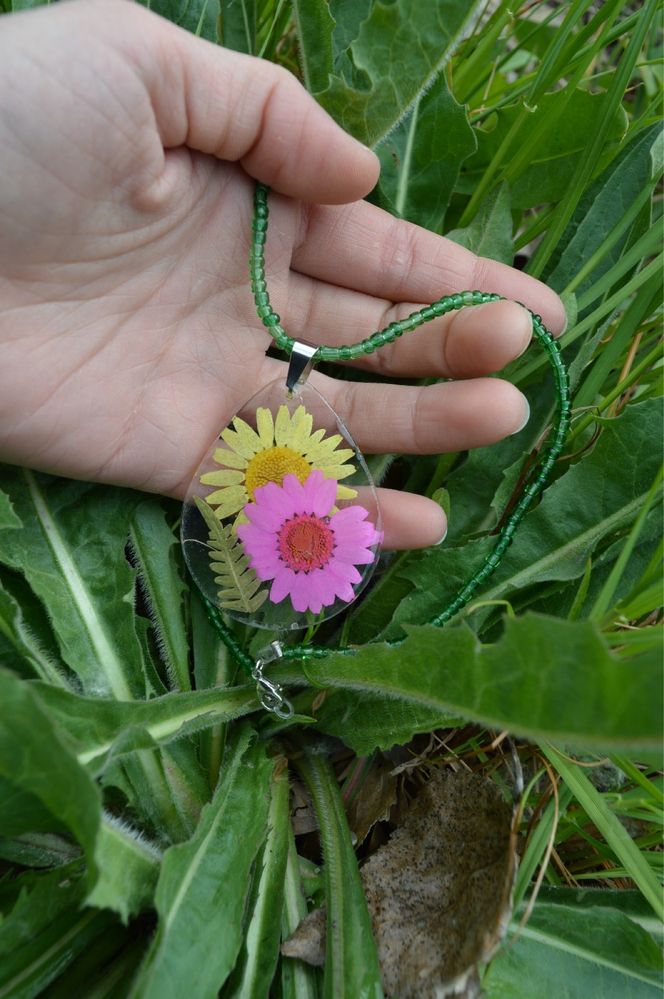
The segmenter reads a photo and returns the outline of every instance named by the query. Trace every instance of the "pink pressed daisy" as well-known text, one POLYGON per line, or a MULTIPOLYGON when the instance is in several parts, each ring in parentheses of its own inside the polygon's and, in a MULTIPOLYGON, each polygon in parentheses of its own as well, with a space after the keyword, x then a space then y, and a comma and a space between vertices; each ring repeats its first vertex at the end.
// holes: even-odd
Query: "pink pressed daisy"
POLYGON ((355 566, 373 563, 375 555, 370 548, 381 541, 381 535, 367 519, 367 510, 356 504, 331 514, 337 498, 337 483, 335 479, 325 479, 321 471, 313 471, 302 484, 294 474, 285 475, 281 487, 272 482, 255 490, 255 502, 245 505, 244 513, 251 523, 238 525, 237 532, 242 541, 251 566, 261 581, 273 580, 269 596, 272 602, 279 603, 288 595, 296 612, 319 612, 339 599, 348 602, 354 599, 353 584, 359 583, 362 577, 355 566))

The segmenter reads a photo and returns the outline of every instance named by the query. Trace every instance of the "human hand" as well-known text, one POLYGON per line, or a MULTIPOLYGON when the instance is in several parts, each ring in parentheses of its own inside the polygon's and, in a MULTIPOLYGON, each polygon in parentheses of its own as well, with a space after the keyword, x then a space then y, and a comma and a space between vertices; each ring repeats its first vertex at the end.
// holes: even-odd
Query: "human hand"
MULTIPOLYGON (((376 157, 340 130, 288 73, 268 63, 217 48, 124 0, 74 0, 65 4, 0 19, 0 227, 0 459, 56 473, 180 496, 212 439, 259 387, 284 373, 284 363, 264 356, 269 341, 254 312, 247 270, 254 177, 273 187, 266 273, 273 302, 291 336, 328 344, 352 342, 442 295, 470 287, 493 291, 529 304, 555 332, 565 323, 559 298, 539 282, 358 201, 377 181, 376 157)), ((425 387, 340 382, 315 373, 311 381, 340 413, 363 451, 432 453, 490 444, 519 429, 528 414, 525 399, 509 382, 477 377, 498 370, 525 348, 530 338, 530 316, 513 302, 499 302, 443 317, 365 359, 365 368, 388 375, 453 377, 465 380, 425 387)), ((443 512, 427 498, 381 490, 386 547, 418 547, 437 542, 446 530, 443 512)))

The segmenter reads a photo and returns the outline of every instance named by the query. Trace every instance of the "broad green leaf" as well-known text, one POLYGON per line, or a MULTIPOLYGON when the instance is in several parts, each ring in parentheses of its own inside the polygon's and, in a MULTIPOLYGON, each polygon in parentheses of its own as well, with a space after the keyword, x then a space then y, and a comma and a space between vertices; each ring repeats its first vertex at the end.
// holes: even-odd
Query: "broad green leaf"
POLYGON ((605 908, 619 912, 648 931, 652 935, 662 935, 662 924, 655 916, 651 907, 644 898, 641 892, 635 889, 624 889, 620 890, 590 887, 578 888, 557 887, 542 885, 539 890, 537 900, 548 905, 558 905, 581 910, 586 909, 605 908))
MULTIPOLYGON (((607 94, 592 94, 579 88, 568 104, 565 115, 560 119, 555 130, 549 131, 539 148, 535 157, 518 176, 512 178, 510 185, 513 207, 525 209, 548 202, 556 202, 564 193, 584 148, 586 137, 605 104, 607 94)), ((463 189, 469 192, 497 154, 503 141, 522 113, 523 105, 519 103, 499 109, 484 128, 477 131, 478 152, 466 161, 464 170, 465 178, 463 189)), ((604 141, 620 138, 624 133, 627 124, 624 112, 619 108, 613 114, 607 126, 604 141)), ((549 115, 550 109, 556 103, 557 95, 553 93, 543 96, 528 116, 528 122, 538 122, 549 115)))
POLYGON ((328 692, 320 707, 315 710, 316 727, 341 739, 360 756, 368 755, 377 749, 386 750, 393 746, 407 744, 417 733, 427 733, 438 727, 452 727, 464 723, 456 716, 442 714, 439 707, 391 697, 387 694, 371 694, 365 691, 335 690, 328 692))
MULTIPOLYGON (((659 399, 627 407, 623 415, 605 425, 596 447, 547 489, 541 502, 524 520, 516 533, 514 542, 486 588, 476 595, 481 600, 502 599, 537 583, 553 580, 570 580, 582 575, 589 556, 617 532, 630 526, 640 510, 659 465, 659 456, 652 443, 660 434, 662 405, 659 399)), ((399 566, 399 575, 409 580, 414 590, 401 601, 394 615, 395 626, 411 621, 423 622, 431 619, 446 605, 460 583, 479 566, 491 547, 487 538, 454 549, 436 548, 412 555, 399 566)), ((398 634, 394 625, 384 637, 398 634)), ((453 509, 455 493, 451 490, 453 509)))
POLYGON ((94 761, 96 768, 102 766, 107 754, 117 756, 139 749, 153 748, 157 744, 164 744, 210 726, 233 719, 256 709, 257 704, 254 687, 239 688, 164 695, 146 702, 118 702, 111 699, 84 698, 67 691, 58 690, 46 684, 36 683, 30 688, 52 718, 56 718, 64 730, 82 762, 88 764, 94 761))
POLYGON ((175 793, 170 781, 165 754, 157 750, 140 749, 121 757, 116 765, 112 762, 101 774, 105 784, 119 788, 126 797, 141 826, 162 846, 185 841, 191 834, 192 826, 181 805, 180 797, 177 793, 177 783, 175 793))
POLYGON ((28 673, 57 686, 67 686, 67 681, 62 667, 42 644, 39 638, 26 619, 24 608, 14 596, 0 583, 0 665, 22 673, 25 666, 28 673))
MULTIPOLYGON (((333 654, 315 662, 310 671, 319 684, 389 697, 439 712, 442 720, 453 714, 497 730, 507 729, 532 739, 545 739, 601 751, 613 751, 623 745, 628 753, 657 752, 662 733, 661 702, 662 679, 659 653, 650 653, 624 661, 614 654, 595 625, 586 621, 569 622, 529 613, 518 619, 506 619, 503 636, 494 644, 482 645, 467 626, 408 626, 408 638, 398 647, 375 643, 358 649, 353 656, 333 654)), ((273 669, 273 675, 281 681, 303 682, 300 668, 283 666, 273 669)), ((371 718, 370 730, 378 731, 381 717, 371 718)), ((390 733, 387 726, 380 744, 386 744, 390 733)))
POLYGON ((219 15, 219 0, 139 0, 148 8, 179 26, 201 37, 214 42, 217 38, 217 19, 219 15))
POLYGON ((515 931, 516 935, 491 963, 482 983, 488 999, 548 999, 552 996, 564 996, 568 999, 587 999, 591 996, 614 996, 623 999, 654 999, 661 995, 662 964, 659 949, 647 932, 620 912, 598 907, 579 911, 574 906, 536 904, 527 924, 515 931))
POLYGON ((509 187, 505 184, 500 184, 482 203, 473 219, 467 227, 446 232, 446 237, 467 248, 476 254, 512 265, 514 254, 512 235, 513 224, 512 219, 509 187))
MULTIPOLYGON (((570 283, 592 255, 602 248, 607 236, 624 217, 643 193, 649 194, 652 163, 652 151, 659 138, 661 130, 657 124, 637 134, 611 162, 582 198, 557 248, 551 265, 547 270, 545 279, 556 291, 564 288, 570 283)), ((601 259, 595 268, 577 289, 577 294, 581 294, 618 259, 630 230, 625 229, 624 234, 601 259)))
POLYGON ((269 995, 279 955, 283 898, 290 827, 289 816, 289 787, 286 760, 282 759, 281 773, 277 773, 278 762, 270 786, 270 801, 267 838, 254 868, 245 935, 236 966, 224 991, 224 999, 269 995))
POLYGON ((130 543, 137 561, 140 579, 156 633, 156 641, 165 663, 172 686, 180 690, 191 690, 188 659, 188 643, 183 613, 183 601, 185 587, 177 567, 173 549, 176 544, 176 538, 166 522, 164 511, 156 501, 149 501, 139 505, 132 516, 130 527, 130 543))
POLYGON ((330 763, 313 745, 305 743, 295 762, 310 791, 318 820, 324 864, 327 931, 323 999, 334 999, 339 996, 361 996, 367 999, 379 999, 383 995, 377 954, 352 842, 337 781, 330 763))
MULTIPOLYGON (((44 999, 70 999, 83 996, 87 999, 104 999, 118 993, 125 982, 129 980, 146 946, 146 934, 140 924, 126 928, 117 920, 108 924, 85 944, 84 949, 71 956, 75 957, 40 996, 44 999)), ((109 915, 100 913, 98 917, 99 923, 109 915)))
POLYGON ((187 842, 170 848, 164 855, 156 895, 156 906, 159 917, 158 928, 149 952, 132 988, 131 995, 143 999, 178 999, 183 995, 194 995, 203 999, 213 999, 233 967, 242 941, 242 916, 248 889, 251 866, 265 838, 272 764, 266 756, 264 747, 256 742, 250 729, 242 728, 226 749, 220 783, 212 801, 205 807, 194 836, 187 842))
POLYGON ((335 66, 342 66, 350 45, 357 37, 362 22, 366 20, 371 10, 373 0, 330 0, 329 8, 335 23, 333 35, 333 46, 335 66))
POLYGON ((22 527, 22 523, 20 519, 13 508, 10 498, 6 493, 0 490, 0 530, 3 530, 22 527))
POLYGON ((90 881, 94 882, 95 866, 94 855, 101 814, 100 792, 90 776, 77 759, 69 745, 27 683, 2 669, 0 673, 0 774, 10 780, 19 788, 37 797, 48 810, 71 831, 85 852, 88 861, 90 881))
POLYGON ((98 880, 86 900, 87 905, 115 910, 124 922, 144 909, 151 905, 158 877, 161 854, 147 839, 109 815, 105 815, 100 828, 95 853, 99 874, 98 880))
POLYGON ((0 998, 5 999, 29 999, 40 994, 98 935, 112 927, 113 921, 108 914, 89 909, 80 909, 85 893, 80 867, 69 865, 52 872, 22 878, 20 894, 10 914, 0 922, 0 998))
POLYGON ((339 124, 365 144, 375 146, 383 140, 409 111, 441 72, 476 5, 458 0, 449 0, 423 5, 417 0, 395 0, 391 3, 375 0, 368 17, 362 24, 348 51, 349 63, 354 69, 352 85, 338 73, 333 74, 327 89, 314 91, 314 95, 339 124))
POLYGON ((3 837, 17 837, 27 833, 67 832, 67 827, 61 823, 36 795, 25 790, 7 777, 0 777, 0 832, 3 837))
MULTIPOLYGON (((29 868, 45 869, 57 867, 62 868, 65 864, 78 859, 81 855, 80 848, 69 839, 57 834, 33 832, 21 835, 11 839, 0 837, 0 857, 12 863, 29 868)), ((31 828, 38 827, 39 820, 31 828)), ((5 816, 3 813, 3 830, 5 816)))
POLYGON ((390 134, 380 147, 381 173, 379 185, 381 200, 392 213, 431 230, 439 232, 462 164, 476 150, 476 141, 464 108, 456 102, 449 90, 444 75, 440 75, 429 90, 416 101, 410 113, 390 134))
POLYGON ((305 85, 310 92, 314 93, 326 90, 333 68, 333 56, 332 35, 335 25, 327 0, 293 0, 293 8, 298 37, 300 62, 305 85))
POLYGON ((5 466, 2 471, 2 484, 21 513, 23 529, 0 532, 0 560, 21 571, 34 591, 46 606, 65 661, 79 677, 86 692, 98 696, 112 695, 121 700, 144 695, 146 685, 142 657, 134 626, 134 575, 124 556, 129 517, 136 502, 136 496, 125 491, 54 478, 5 466))
POLYGON ((220 0, 219 25, 219 43, 227 48, 252 55, 256 54, 256 38, 257 0, 220 0))

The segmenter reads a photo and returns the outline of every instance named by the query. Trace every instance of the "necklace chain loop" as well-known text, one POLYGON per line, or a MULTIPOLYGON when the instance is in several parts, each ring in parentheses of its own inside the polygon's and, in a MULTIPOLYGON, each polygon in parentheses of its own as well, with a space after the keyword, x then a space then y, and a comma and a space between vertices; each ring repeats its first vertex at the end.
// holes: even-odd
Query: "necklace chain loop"
MULTIPOLYGON (((503 300, 503 296, 478 290, 466 291, 444 297, 356 343, 338 347, 311 345, 289 336, 271 305, 265 277, 264 250, 268 225, 268 188, 258 182, 255 190, 250 261, 251 286, 258 316, 278 347, 291 356, 287 384, 290 391, 305 380, 315 357, 316 362, 347 362, 369 354, 433 319, 465 307, 503 300)), ((564 446, 571 419, 571 407, 568 376, 558 343, 544 325, 541 317, 529 311, 532 317, 533 337, 544 351, 554 377, 556 413, 546 444, 540 452, 538 461, 525 476, 519 498, 497 534, 494 546, 477 571, 462 585, 449 604, 430 620, 430 625, 441 626, 450 620, 470 601, 477 590, 496 569, 513 540, 516 530, 537 496, 541 493, 564 446)), ((208 613, 220 636, 238 662, 256 680, 259 698, 264 707, 283 718, 291 717, 294 708, 283 696, 280 686, 264 677, 262 672, 265 665, 277 657, 302 661, 334 654, 354 655, 352 648, 338 649, 305 645, 282 647, 279 642, 272 643, 272 652, 254 662, 242 647, 216 607, 205 599, 208 613)), ((388 644, 399 645, 403 640, 392 640, 388 644)))

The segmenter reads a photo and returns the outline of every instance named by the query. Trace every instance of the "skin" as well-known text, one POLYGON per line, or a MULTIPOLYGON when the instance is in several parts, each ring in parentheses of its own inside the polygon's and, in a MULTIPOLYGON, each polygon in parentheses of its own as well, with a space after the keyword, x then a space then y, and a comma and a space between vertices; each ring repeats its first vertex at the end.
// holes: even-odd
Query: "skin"
MULTIPOLYGON (((269 341, 255 314, 247 275, 254 178, 273 187, 266 261, 271 298, 289 334, 329 345, 354 341, 442 295, 469 288, 493 291, 528 304, 555 333, 565 324, 558 296, 537 281, 359 201, 376 184, 377 157, 341 130, 286 71, 195 38, 128 0, 76 0, 0 19, 0 406, 0 460, 64 475, 180 496, 214 437, 260 386, 285 373, 284 363, 264 356, 269 341)), ((525 399, 512 384, 484 377, 523 352, 531 338, 528 312, 510 301, 471 308, 435 321, 361 362, 366 370, 397 377, 452 377, 457 381, 424 387, 342 382, 313 373, 312 382, 342 416, 364 452, 435 453, 489 444, 519 429, 528 415, 525 399)), ((439 506, 423 497, 380 490, 387 548, 422 547, 439 541, 447 526, 439 506)))

